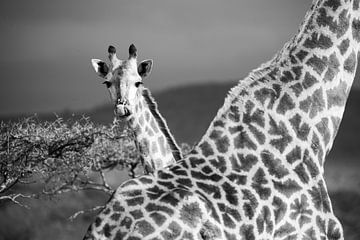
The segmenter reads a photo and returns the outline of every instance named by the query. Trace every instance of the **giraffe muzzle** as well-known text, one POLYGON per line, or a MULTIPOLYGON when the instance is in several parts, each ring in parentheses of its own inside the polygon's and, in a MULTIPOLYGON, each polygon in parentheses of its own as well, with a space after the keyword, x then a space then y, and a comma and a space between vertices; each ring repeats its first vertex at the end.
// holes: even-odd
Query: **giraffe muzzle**
POLYGON ((130 115, 130 111, 128 107, 128 105, 126 101, 118 101, 118 102, 115 107, 115 114, 119 117, 126 117, 130 115))

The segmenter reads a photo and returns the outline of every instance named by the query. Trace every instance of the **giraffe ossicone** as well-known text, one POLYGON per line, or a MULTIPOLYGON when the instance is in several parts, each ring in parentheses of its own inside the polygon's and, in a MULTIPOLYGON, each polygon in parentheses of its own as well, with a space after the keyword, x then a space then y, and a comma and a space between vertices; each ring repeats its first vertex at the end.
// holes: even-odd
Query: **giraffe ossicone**
POLYGON ((125 122, 134 133, 136 142, 145 165, 146 170, 152 172, 157 169, 167 167, 173 164, 182 157, 181 151, 177 144, 168 127, 165 120, 160 114, 156 103, 148 89, 143 86, 143 79, 150 74, 153 64, 153 60, 145 60, 137 64, 137 48, 132 44, 129 48, 129 56, 127 60, 119 60, 116 54, 116 48, 113 46, 109 46, 108 51, 109 64, 99 59, 92 59, 91 62, 96 73, 103 78, 111 99, 114 105, 115 119, 125 122))
POLYGON ((155 240, 184 239, 204 239, 251 240, 258 239, 275 240, 294 239, 299 240, 344 239, 342 226, 334 214, 324 179, 324 160, 332 146, 342 118, 347 98, 355 75, 360 42, 360 11, 359 0, 314 0, 298 32, 272 59, 255 70, 231 90, 207 131, 191 153, 170 168, 156 171, 153 176, 144 176, 127 181, 120 186, 90 227, 84 239, 126 239, 130 240, 149 239, 155 240))

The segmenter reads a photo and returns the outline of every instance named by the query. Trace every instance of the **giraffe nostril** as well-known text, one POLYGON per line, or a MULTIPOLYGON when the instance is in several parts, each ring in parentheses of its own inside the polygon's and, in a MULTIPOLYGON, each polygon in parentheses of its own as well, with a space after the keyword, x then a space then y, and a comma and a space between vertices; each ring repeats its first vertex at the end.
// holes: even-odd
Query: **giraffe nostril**
POLYGON ((126 117, 130 115, 131 114, 129 109, 128 108, 125 104, 117 104, 115 107, 115 112, 117 116, 122 117, 126 117))
POLYGON ((125 100, 118 99, 117 101, 117 105, 127 105, 128 104, 127 100, 123 99, 125 100))

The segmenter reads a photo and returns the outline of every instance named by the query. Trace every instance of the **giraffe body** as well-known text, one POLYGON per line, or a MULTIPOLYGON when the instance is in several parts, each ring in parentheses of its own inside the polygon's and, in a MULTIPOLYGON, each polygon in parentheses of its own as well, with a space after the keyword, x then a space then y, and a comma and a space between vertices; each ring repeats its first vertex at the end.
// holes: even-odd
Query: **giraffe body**
POLYGON ((159 112, 157 105, 149 90, 142 85, 142 79, 150 74, 152 66, 152 60, 146 60, 142 62, 137 67, 137 51, 134 45, 131 45, 129 49, 129 60, 121 60, 117 58, 115 47, 111 46, 108 49, 110 64, 97 59, 92 59, 92 64, 98 75, 105 79, 105 83, 115 107, 115 117, 116 121, 125 121, 129 127, 133 130, 138 148, 147 171, 152 172, 156 169, 160 169, 172 165, 178 160, 182 158, 181 152, 164 119, 159 112))
POLYGON ((144 176, 128 181, 121 185, 112 197, 106 207, 98 216, 87 232, 85 239, 220 239, 234 240, 279 239, 317 240, 322 239, 344 239, 341 225, 333 212, 324 177, 324 158, 330 150, 341 121, 347 97, 355 75, 360 37, 360 26, 359 1, 341 0, 315 0, 298 32, 273 59, 254 71, 231 90, 220 110, 205 134, 190 154, 170 168, 156 171, 153 176, 144 176))

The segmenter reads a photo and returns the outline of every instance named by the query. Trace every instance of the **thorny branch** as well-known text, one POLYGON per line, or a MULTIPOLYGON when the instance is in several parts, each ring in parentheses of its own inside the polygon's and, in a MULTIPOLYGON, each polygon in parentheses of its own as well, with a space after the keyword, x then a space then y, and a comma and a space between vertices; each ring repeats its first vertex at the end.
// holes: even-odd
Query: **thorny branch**
POLYGON ((116 122, 111 126, 100 126, 93 123, 87 118, 76 120, 64 121, 59 117, 53 122, 41 122, 34 118, 28 118, 18 122, 0 122, 0 200, 10 200, 16 204, 23 205, 16 199, 27 197, 32 197, 38 194, 26 195, 22 193, 10 194, 10 190, 16 189, 17 185, 36 183, 43 183, 43 188, 39 194, 49 196, 53 196, 72 191, 95 190, 101 191, 107 194, 112 194, 114 190, 109 186, 104 172, 116 168, 132 170, 132 166, 140 159, 131 135, 127 129, 120 126, 120 122, 116 122), (98 173, 99 178, 93 177, 98 173))

